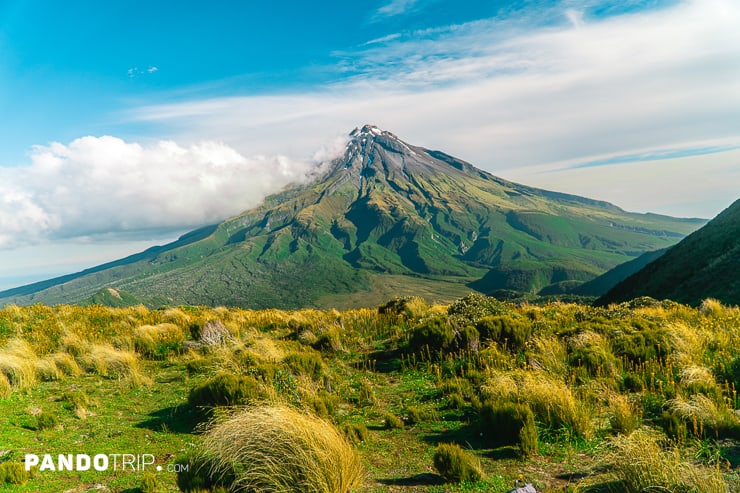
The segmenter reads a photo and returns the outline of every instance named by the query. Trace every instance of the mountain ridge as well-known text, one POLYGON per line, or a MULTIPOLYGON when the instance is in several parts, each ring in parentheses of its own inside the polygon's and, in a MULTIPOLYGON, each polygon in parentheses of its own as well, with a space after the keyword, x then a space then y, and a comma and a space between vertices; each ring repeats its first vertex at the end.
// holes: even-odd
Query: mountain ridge
POLYGON ((702 224, 702 220, 626 212, 611 203, 538 189, 504 180, 441 151, 432 151, 405 143, 390 132, 368 125, 352 130, 342 156, 330 162, 314 181, 267 197, 262 204, 213 226, 185 235, 175 242, 75 275, 1 292, 0 302, 31 303, 80 302, 107 286, 122 290, 150 304, 223 304, 257 308, 327 306, 336 303, 362 304, 377 301, 385 282, 398 287, 396 294, 413 294, 416 289, 443 300, 473 289, 486 292, 500 288, 534 292, 560 282, 584 282, 644 252, 667 247, 702 224))
POLYGON ((665 298, 692 305, 697 305, 707 298, 715 298, 726 304, 740 305, 740 198, 702 227, 668 250, 661 256, 615 286, 596 302, 603 305, 623 301, 640 296, 648 296, 660 299, 665 298))

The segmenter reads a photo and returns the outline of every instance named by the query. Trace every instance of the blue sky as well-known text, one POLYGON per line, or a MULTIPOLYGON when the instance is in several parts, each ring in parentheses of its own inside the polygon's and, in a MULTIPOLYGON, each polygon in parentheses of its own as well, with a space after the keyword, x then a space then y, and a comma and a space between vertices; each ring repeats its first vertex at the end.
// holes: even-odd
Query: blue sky
POLYGON ((250 207, 287 184, 307 180, 315 166, 341 149, 345 134, 358 124, 375 123, 413 144, 444 150, 502 177, 531 185, 608 200, 628 210, 710 218, 737 198, 740 167, 740 7, 736 0, 536 0, 502 1, 386 0, 358 2, 189 2, 0 0, 0 207, 0 288, 72 271, 161 243, 201 224, 215 222, 250 207))

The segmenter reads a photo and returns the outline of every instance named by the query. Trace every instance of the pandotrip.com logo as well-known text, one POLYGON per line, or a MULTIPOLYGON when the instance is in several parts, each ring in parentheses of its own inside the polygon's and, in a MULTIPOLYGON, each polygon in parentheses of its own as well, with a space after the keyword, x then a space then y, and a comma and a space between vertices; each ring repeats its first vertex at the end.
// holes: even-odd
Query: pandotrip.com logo
POLYGON ((38 455, 30 454, 25 454, 25 470, 29 472, 33 469, 38 472, 60 472, 67 471, 82 472, 87 471, 110 472, 131 472, 154 471, 160 472, 164 470, 171 472, 180 472, 188 470, 189 464, 172 463, 164 465, 156 464, 156 457, 152 454, 115 454, 59 454, 55 455, 49 454, 38 455))

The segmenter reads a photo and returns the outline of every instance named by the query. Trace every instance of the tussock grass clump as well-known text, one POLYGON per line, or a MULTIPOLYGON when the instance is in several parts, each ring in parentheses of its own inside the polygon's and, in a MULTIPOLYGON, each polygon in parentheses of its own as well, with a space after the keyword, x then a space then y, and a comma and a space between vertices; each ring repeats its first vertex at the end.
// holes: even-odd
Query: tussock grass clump
POLYGON ((568 356, 566 346, 561 339, 554 336, 537 336, 532 339, 529 361, 529 364, 533 369, 550 373, 554 375, 565 375, 568 370, 568 356))
POLYGON ((711 316, 716 318, 722 316, 725 310, 721 302, 713 298, 707 298, 702 301, 699 307, 699 312, 706 316, 711 316))
POLYGON ((634 404, 625 395, 616 393, 610 393, 608 400, 609 409, 608 416, 612 432, 616 434, 621 434, 628 435, 638 428, 641 422, 641 419, 634 404))
POLYGON ((403 420, 394 414, 390 413, 387 413, 383 416, 384 428, 389 430, 396 429, 404 429, 404 424, 403 420))
POLYGON ((148 358, 155 359, 164 359, 168 354, 180 352, 182 348, 182 344, 185 339, 185 335, 180 327, 172 323, 163 323, 156 325, 144 325, 135 329, 133 339, 134 347, 138 353, 148 358))
POLYGON ((668 401, 668 407, 671 414, 684 422, 688 430, 692 431, 695 436, 716 438, 735 437, 740 436, 740 421, 735 413, 723 406, 719 406, 710 398, 702 394, 694 394, 687 400, 680 397, 668 401))
POLYGON ((479 415, 479 423, 482 435, 488 444, 492 446, 517 445, 522 455, 527 457, 537 452, 537 434, 533 412, 527 404, 506 402, 492 402, 488 401, 482 405, 479 415))
POLYGON ((25 467, 23 464, 16 462, 4 462, 0 464, 0 484, 24 485, 30 477, 29 473, 25 471, 25 467))
POLYGON ((547 426, 555 430, 566 427, 579 436, 586 438, 590 437, 593 428, 590 417, 591 413, 585 404, 577 399, 565 383, 559 380, 540 373, 519 373, 517 380, 519 388, 519 400, 528 403, 537 418, 547 426))
POLYGON ((665 450, 660 446, 658 434, 641 428, 628 436, 619 435, 612 442, 616 449, 611 458, 617 479, 621 481, 620 490, 626 493, 641 493, 652 491, 707 493, 726 493, 729 488, 718 468, 708 468, 693 464, 681 455, 677 448, 665 450))
POLYGON ((48 360, 52 361, 61 374, 65 376, 77 376, 81 374, 82 370, 75 359, 69 353, 63 352, 57 352, 47 357, 48 360))
POLYGON ((43 411, 36 415, 36 430, 42 430, 55 428, 58 424, 58 420, 56 414, 48 411, 43 411))
POLYGON ((5 373, 0 372, 0 399, 9 399, 12 393, 12 388, 5 374, 5 373))
POLYGON ((37 378, 41 381, 56 381, 61 379, 63 375, 57 367, 55 362, 48 358, 43 359, 39 359, 34 362, 37 378))
POLYGON ((220 373, 191 389, 188 396, 188 402, 192 407, 201 408, 209 408, 219 406, 229 406, 253 403, 266 397, 265 391, 257 380, 252 376, 242 376, 225 373, 220 373))
POLYGON ((213 458, 214 464, 209 474, 216 478, 233 474, 234 478, 229 491, 278 491, 288 493, 347 493, 362 484, 363 470, 359 456, 342 432, 326 421, 285 406, 263 406, 233 414, 213 426, 204 434, 203 453, 213 458))
POLYGON ((349 440, 353 443, 357 443, 366 441, 369 437, 369 432, 365 424, 361 423, 346 423, 342 428, 342 429, 349 440))
POLYGON ((572 336, 569 342, 570 350, 569 357, 570 365, 574 367, 585 367, 591 376, 613 376, 616 371, 616 359, 611 350, 605 337, 593 331, 585 331, 572 336))
POLYGON ((519 350, 532 335, 532 328, 531 324, 528 320, 515 318, 506 315, 500 316, 489 316, 478 320, 476 327, 483 341, 495 341, 507 348, 513 350, 519 350))
POLYGON ((448 444, 442 443, 436 449, 433 459, 434 467, 446 482, 478 481, 484 478, 484 474, 480 462, 476 456, 471 453, 464 450, 457 444, 448 444))
POLYGON ((27 342, 21 339, 10 339, 0 351, 0 373, 4 374, 11 387, 17 390, 21 390, 30 389, 37 381, 36 363, 38 360, 36 355, 27 342))
POLYGON ((96 344, 90 346, 89 352, 80 356, 80 361, 83 367, 89 372, 97 374, 104 377, 124 380, 132 386, 137 386, 150 383, 150 380, 140 372, 138 356, 135 352, 122 350, 119 350, 108 344, 96 344))
POLYGON ((317 379, 322 376, 323 368, 323 362, 320 354, 312 353, 297 352, 288 354, 283 361, 295 374, 303 374, 313 379, 317 379))
POLYGON ((159 485, 157 479, 157 477, 154 473, 148 472, 143 475, 141 484, 140 489, 142 493, 156 493, 161 490, 159 490, 159 485))

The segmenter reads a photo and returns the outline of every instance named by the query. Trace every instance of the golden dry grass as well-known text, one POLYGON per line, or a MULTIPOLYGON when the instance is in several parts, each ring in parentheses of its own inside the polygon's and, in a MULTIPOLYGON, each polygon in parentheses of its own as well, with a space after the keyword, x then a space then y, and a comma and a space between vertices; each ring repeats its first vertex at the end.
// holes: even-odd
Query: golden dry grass
POLYGON ((203 449, 205 454, 215 458, 216 464, 211 473, 217 476, 233 470, 235 479, 230 491, 240 492, 255 491, 271 491, 289 493, 347 493, 362 484, 363 470, 359 456, 343 434, 329 422, 286 406, 272 405, 249 409, 233 414, 212 426, 204 436, 203 449))
POLYGON ((8 341, 0 351, 0 373, 3 373, 7 381, 11 387, 18 390, 25 389, 29 389, 36 383, 37 379, 36 363, 38 359, 36 355, 27 342, 22 339, 15 338, 8 341))
POLYGON ((699 466, 691 463, 681 455, 678 449, 672 448, 665 450, 660 445, 660 437, 655 432, 645 429, 640 429, 628 436, 618 436, 612 442, 616 450, 611 456, 616 477, 620 482, 619 491, 626 493, 665 492, 722 493, 727 493, 728 487, 719 469, 699 466))

